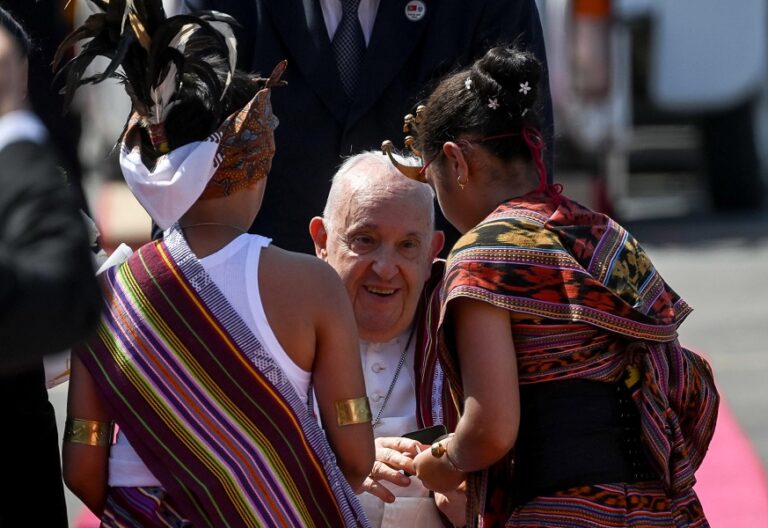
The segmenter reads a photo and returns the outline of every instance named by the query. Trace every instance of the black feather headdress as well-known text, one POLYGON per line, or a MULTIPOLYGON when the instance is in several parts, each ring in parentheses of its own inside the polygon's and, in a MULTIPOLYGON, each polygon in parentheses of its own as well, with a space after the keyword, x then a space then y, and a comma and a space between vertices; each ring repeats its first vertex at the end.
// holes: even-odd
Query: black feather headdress
POLYGON ((78 87, 84 84, 100 82, 108 78, 118 78, 124 85, 133 105, 133 113, 139 116, 141 126, 146 129, 149 141, 150 157, 156 157, 181 144, 205 137, 216 129, 232 110, 230 88, 237 77, 252 83, 256 80, 235 71, 237 52, 233 29, 237 24, 233 17, 209 10, 167 18, 161 0, 88 0, 97 9, 82 25, 67 36, 58 49, 54 62, 57 78, 65 77, 64 92, 68 106, 78 87), (184 138, 168 138, 166 124, 172 114, 186 115, 184 138), (86 70, 96 57, 105 57, 110 61, 101 73, 86 76, 86 70), (84 41, 78 54, 62 65, 62 61, 71 47, 84 41))

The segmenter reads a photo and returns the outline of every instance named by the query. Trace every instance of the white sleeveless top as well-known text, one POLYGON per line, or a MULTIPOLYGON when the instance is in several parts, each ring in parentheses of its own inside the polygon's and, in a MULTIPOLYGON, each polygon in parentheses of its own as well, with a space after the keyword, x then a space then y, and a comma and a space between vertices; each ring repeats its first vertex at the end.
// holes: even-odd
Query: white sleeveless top
MULTIPOLYGON (((248 327, 285 373, 303 403, 307 403, 311 373, 303 370, 291 359, 279 343, 267 320, 260 297, 258 278, 259 262, 262 248, 271 244, 271 239, 251 234, 243 234, 215 253, 201 259, 200 262, 233 308, 241 317, 248 327)), ((110 450, 108 477, 108 486, 115 487, 161 486, 161 484, 145 465, 123 434, 118 433, 117 440, 110 450)))

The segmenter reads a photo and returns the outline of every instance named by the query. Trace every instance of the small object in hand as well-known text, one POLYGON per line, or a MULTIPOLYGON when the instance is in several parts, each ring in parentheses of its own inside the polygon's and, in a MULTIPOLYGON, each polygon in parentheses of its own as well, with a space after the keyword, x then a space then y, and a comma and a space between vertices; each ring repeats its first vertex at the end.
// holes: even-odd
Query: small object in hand
MULTIPOLYGON (((441 438, 446 436, 447 430, 446 426, 443 424, 438 424, 433 426, 424 428, 404 434, 403 437, 408 438, 427 445, 431 444, 441 438)), ((412 476, 411 474, 404 470, 401 472, 406 476, 412 476)), ((417 453, 421 453, 421 448, 417 445, 416 447, 417 453)), ((413 456, 409 454, 405 454, 405 456, 413 456)))
POLYGON ((447 434, 447 430, 446 426, 442 424, 432 426, 410 432, 402 435, 402 437, 412 439, 424 444, 429 445, 436 441, 447 434))

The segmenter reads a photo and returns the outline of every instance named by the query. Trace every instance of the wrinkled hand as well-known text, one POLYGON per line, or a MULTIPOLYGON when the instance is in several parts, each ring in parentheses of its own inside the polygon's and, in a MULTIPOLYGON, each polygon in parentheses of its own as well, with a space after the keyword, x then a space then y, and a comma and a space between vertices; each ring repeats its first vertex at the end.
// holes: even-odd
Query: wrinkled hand
POLYGON ((381 481, 386 481, 402 487, 410 486, 410 478, 402 474, 401 469, 410 474, 414 474, 413 458, 423 449, 427 447, 415 440, 399 437, 381 437, 375 439, 376 452, 374 465, 369 476, 363 483, 363 490, 376 496, 385 502, 390 503, 395 502, 395 497, 390 491, 380 484, 381 481))
POLYGON ((455 527, 462 527, 466 525, 466 481, 461 483, 457 489, 443 493, 435 493, 434 496, 436 506, 449 520, 455 527))
POLYGON ((453 491, 464 481, 465 475, 464 473, 455 469, 447 460, 446 456, 438 458, 432 455, 430 449, 426 449, 416 456, 413 463, 415 470, 415 474, 422 482, 425 487, 435 492, 443 493, 453 491))

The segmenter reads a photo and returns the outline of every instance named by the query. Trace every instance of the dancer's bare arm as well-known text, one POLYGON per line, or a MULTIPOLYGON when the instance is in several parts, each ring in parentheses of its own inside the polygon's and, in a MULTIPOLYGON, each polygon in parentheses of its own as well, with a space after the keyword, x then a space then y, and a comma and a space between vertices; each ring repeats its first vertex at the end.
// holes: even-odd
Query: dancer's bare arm
MULTIPOLYGON (((109 447, 100 447, 68 442, 65 441, 62 448, 63 466, 63 478, 67 486, 91 511, 100 516, 103 511, 107 494, 107 486, 109 447)), ((73 355, 71 362, 71 370, 67 406, 67 417, 109 423, 112 419, 101 399, 91 375, 77 356, 73 355)))

